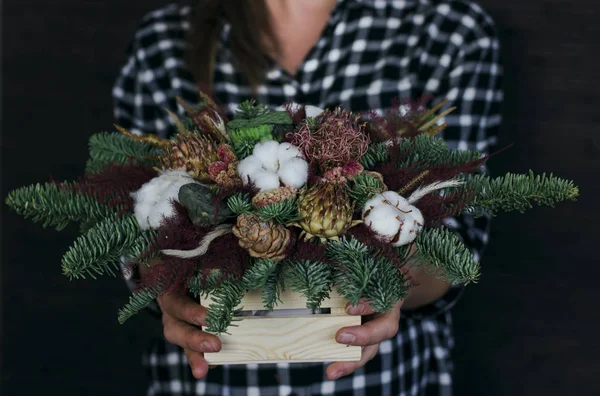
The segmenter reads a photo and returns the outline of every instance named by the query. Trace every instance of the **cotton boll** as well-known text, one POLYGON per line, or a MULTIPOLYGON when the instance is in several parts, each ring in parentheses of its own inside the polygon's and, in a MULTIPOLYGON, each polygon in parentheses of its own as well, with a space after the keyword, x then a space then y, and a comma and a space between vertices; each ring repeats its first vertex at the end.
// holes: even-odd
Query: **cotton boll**
POLYGON ((399 235, 393 245, 397 247, 405 245, 414 241, 418 234, 423 228, 424 220, 422 214, 418 208, 411 206, 410 209, 410 213, 402 215, 403 223, 399 235))
POLYGON ((253 180, 254 178, 254 174, 258 172, 263 170, 262 164, 260 160, 252 155, 247 157, 243 160, 239 162, 238 167, 238 174, 244 183, 248 184, 248 179, 253 180))
POLYGON ((402 210, 407 210, 411 206, 406 199, 394 191, 386 191, 382 193, 381 192, 381 196, 394 206, 402 210))
POLYGON ((257 188, 261 191, 265 191, 278 188, 280 187, 280 182, 278 177, 276 173, 262 170, 255 173, 252 180, 257 188))
POLYGON ((175 212, 172 201, 173 200, 167 199, 161 201, 154 207, 152 212, 149 218, 150 226, 155 229, 159 227, 164 218, 168 218, 174 215, 175 212))
POLYGON ((253 150, 253 155, 259 159, 265 169, 276 173, 279 167, 278 157, 278 153, 280 144, 275 141, 266 141, 261 143, 256 144, 253 150))
POLYGON ((177 200, 179 190, 182 185, 195 182, 193 178, 184 171, 176 170, 171 170, 163 173, 159 176, 154 178, 145 184, 136 192, 131 194, 134 201, 134 214, 141 229, 157 228, 159 227, 163 217, 169 217, 173 215, 173 209, 170 200, 177 200))
POLYGON ((402 223, 398 212, 394 207, 387 205, 378 205, 367 211, 364 213, 366 214, 363 219, 365 224, 376 234, 390 241, 398 232, 402 223))
POLYGON ((277 155, 279 163, 280 168, 283 163, 293 158, 304 158, 304 157, 297 147, 289 143, 280 143, 278 150, 278 155, 277 155))
POLYGON ((300 158, 293 158, 281 164, 278 176, 281 180, 286 186, 291 186, 296 188, 300 188, 306 184, 308 177, 308 163, 304 160, 300 158))

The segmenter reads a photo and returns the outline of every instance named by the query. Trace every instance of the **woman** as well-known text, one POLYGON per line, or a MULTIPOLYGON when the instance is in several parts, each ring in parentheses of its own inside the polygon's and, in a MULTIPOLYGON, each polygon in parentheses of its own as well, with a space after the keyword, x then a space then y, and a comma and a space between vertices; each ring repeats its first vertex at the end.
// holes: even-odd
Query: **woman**
MULTIPOLYGON (((498 131, 501 102, 499 48, 492 21, 477 5, 459 1, 393 0, 203 0, 194 8, 171 5, 145 16, 129 49, 129 57, 114 88, 116 122, 137 133, 155 133, 166 138, 176 130, 164 108, 180 112, 174 99, 179 95, 189 102, 198 102, 198 82, 210 85, 213 95, 231 111, 243 101, 252 98, 272 108, 290 100, 323 108, 341 105, 352 111, 389 108, 396 98, 414 98, 431 93, 436 103, 446 98, 458 109, 444 120, 449 124, 444 136, 449 146, 487 152, 498 131)), ((201 353, 219 350, 219 339, 201 331, 206 310, 181 292, 158 298, 167 341, 156 344, 145 360, 152 378, 148 394, 247 395, 314 395, 326 394, 387 395, 451 395, 451 351, 453 343, 449 311, 462 289, 449 286, 417 270, 412 270, 420 285, 390 313, 375 318, 362 306, 348 308, 352 314, 365 315, 362 326, 339 330, 336 340, 341 343, 364 346, 361 361, 324 364, 297 364, 226 366, 209 369, 201 353)), ((488 220, 465 217, 447 220, 478 258, 486 242, 488 220)))

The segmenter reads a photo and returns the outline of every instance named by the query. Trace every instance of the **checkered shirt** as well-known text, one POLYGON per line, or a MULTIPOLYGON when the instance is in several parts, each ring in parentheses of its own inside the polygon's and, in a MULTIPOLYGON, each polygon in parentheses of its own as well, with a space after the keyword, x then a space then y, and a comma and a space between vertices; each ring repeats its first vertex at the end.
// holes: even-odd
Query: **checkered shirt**
MULTIPOLYGON (((231 111, 243 101, 252 98, 269 107, 276 107, 289 100, 325 108, 341 105, 352 111, 389 108, 395 98, 416 98, 428 93, 435 97, 434 104, 446 98, 458 109, 444 120, 448 125, 443 137, 451 148, 476 149, 485 153, 494 144, 500 121, 500 108, 502 99, 499 45, 492 20, 478 5, 461 1, 406 0, 339 0, 323 33, 293 77, 276 65, 270 70, 255 96, 232 61, 228 25, 223 29, 216 58, 213 95, 231 111)), ((328 381, 325 376, 326 363, 308 363, 222 366, 211 370, 204 380, 193 379, 183 350, 160 339, 148 352, 143 361, 150 375, 148 395, 282 395, 450 395, 452 391, 452 365, 450 354, 453 347, 450 309, 462 293, 461 287, 452 287, 444 297, 430 305, 411 312, 403 311, 399 332, 394 338, 382 342, 377 356, 363 368, 337 381, 328 381)), ((170 5, 147 15, 142 21, 128 50, 128 57, 114 86, 115 114, 117 124, 141 134, 154 133, 167 138, 175 132, 175 127, 164 108, 184 114, 176 103, 177 95, 194 104, 198 102, 198 87, 184 63, 185 37, 190 25, 190 7, 170 5)), ((487 242, 489 218, 461 217, 447 219, 447 225, 453 229, 478 259, 487 242)))

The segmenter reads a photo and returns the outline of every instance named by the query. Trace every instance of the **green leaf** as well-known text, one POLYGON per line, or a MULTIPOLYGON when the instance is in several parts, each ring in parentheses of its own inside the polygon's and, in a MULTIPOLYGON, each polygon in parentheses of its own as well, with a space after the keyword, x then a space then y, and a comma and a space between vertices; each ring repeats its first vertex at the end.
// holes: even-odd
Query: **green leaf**
POLYGON ((231 138, 233 148, 239 160, 241 160, 252 154, 254 148, 256 144, 264 141, 273 140, 273 133, 272 135, 273 126, 266 124, 253 127, 247 127, 236 129, 230 129, 229 134, 231 138))
POLYGON ((178 194, 178 200, 187 210, 190 217, 194 225, 209 226, 219 224, 224 222, 233 215, 227 204, 221 201, 218 205, 218 214, 215 202, 215 198, 210 187, 197 183, 189 183, 181 187, 178 194))

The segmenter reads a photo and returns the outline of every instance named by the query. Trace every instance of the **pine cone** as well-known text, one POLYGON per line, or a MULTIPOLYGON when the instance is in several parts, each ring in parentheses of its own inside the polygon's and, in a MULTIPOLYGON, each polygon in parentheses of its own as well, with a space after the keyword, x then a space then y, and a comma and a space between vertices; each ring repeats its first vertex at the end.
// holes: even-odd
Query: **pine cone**
POLYGON ((251 214, 243 214, 238 217, 236 226, 233 227, 233 234, 238 238, 240 246, 248 250, 251 256, 257 258, 266 258, 275 261, 280 261, 285 258, 287 248, 290 242, 291 234, 289 230, 282 225, 276 225, 271 221, 262 221, 257 215, 251 214))
POLYGON ((208 171, 209 166, 213 163, 219 160, 215 145, 205 137, 191 133, 180 133, 167 149, 167 155, 161 159, 163 167, 167 169, 183 169, 195 179, 205 182, 211 181, 208 171))

